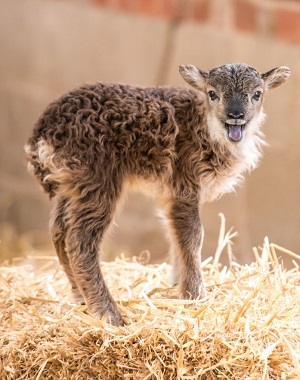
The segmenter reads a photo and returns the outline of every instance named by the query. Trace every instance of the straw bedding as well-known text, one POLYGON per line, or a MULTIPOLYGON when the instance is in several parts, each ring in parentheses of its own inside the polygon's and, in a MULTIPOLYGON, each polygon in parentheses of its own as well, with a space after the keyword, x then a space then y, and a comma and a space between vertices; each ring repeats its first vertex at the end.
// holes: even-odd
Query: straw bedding
POLYGON ((256 260, 250 265, 239 265, 232 260, 231 249, 232 232, 225 234, 223 225, 216 255, 202 263, 209 296, 203 301, 187 301, 178 299, 177 288, 171 288, 168 282, 170 271, 169 264, 154 265, 144 264, 142 258, 130 260, 121 257, 112 262, 101 263, 104 275, 127 323, 126 327, 114 327, 89 315, 84 306, 75 306, 69 302, 69 287, 66 277, 53 257, 35 258, 41 264, 33 266, 27 262, 0 266, 0 379, 205 379, 242 379, 246 380, 263 379, 300 379, 300 272, 297 262, 298 256, 265 240, 262 249, 254 251, 256 260), (294 269, 284 270, 278 256, 284 252, 295 257, 294 269), (227 247, 230 266, 222 267, 219 263, 220 253, 227 247))

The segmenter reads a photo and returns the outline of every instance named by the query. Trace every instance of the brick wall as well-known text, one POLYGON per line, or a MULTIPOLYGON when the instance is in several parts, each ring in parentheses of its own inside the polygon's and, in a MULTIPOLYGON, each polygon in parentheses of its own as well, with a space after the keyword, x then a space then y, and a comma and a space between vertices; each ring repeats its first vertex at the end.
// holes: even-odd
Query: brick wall
POLYGON ((230 29, 238 32, 253 33, 265 35, 284 41, 295 43, 300 43, 300 1, 278 0, 89 0, 93 5, 120 11, 157 17, 178 22, 183 22, 187 21, 205 24, 210 24, 219 29, 230 29))

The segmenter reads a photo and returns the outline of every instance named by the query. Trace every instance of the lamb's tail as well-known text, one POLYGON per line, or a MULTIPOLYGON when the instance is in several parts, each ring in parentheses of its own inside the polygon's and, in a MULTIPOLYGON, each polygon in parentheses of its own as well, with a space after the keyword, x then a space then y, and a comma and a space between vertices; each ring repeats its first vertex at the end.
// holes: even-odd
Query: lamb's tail
POLYGON ((35 143, 29 142, 25 147, 25 151, 28 164, 28 171, 36 177, 46 193, 48 193, 50 198, 52 198, 56 195, 58 188, 58 182, 51 177, 51 167, 53 167, 53 153, 54 149, 48 144, 44 140, 40 140, 39 142, 35 143))

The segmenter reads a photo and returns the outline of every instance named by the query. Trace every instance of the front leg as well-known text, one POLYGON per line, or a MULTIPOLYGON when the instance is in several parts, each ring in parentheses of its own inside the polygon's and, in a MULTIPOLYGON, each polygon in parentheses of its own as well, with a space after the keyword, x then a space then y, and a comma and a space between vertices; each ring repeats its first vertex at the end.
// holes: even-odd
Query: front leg
POLYGON ((206 293, 201 272, 201 251, 203 239, 203 230, 200 219, 199 210, 199 200, 197 196, 189 199, 178 198, 174 198, 169 206, 168 218, 171 229, 171 243, 173 247, 172 251, 173 257, 173 271, 179 283, 181 296, 186 299, 193 299, 206 297, 206 293))

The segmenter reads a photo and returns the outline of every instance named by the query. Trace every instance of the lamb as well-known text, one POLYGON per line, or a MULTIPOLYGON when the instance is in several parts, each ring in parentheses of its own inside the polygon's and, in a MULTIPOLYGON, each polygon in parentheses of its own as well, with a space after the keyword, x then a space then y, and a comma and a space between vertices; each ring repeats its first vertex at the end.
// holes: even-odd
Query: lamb
POLYGON ((266 92, 279 86, 286 81, 290 74, 289 68, 282 66, 261 74, 254 68, 245 64, 234 63, 220 66, 206 72, 192 65, 181 65, 179 70, 184 80, 193 87, 137 87, 121 84, 96 83, 82 86, 64 95, 49 105, 36 124, 25 148, 29 167, 54 203, 50 226, 54 247, 71 285, 74 298, 77 302, 86 303, 90 312, 101 319, 104 315, 112 325, 123 325, 124 321, 105 283, 98 260, 98 249, 104 234, 111 224, 118 204, 126 188, 137 184, 144 189, 149 185, 165 215, 169 228, 174 277, 174 283, 179 285, 180 293, 183 298, 197 299, 205 297, 206 293, 200 268, 203 230, 199 212, 202 205, 213 200, 234 189, 246 173, 258 166, 264 139, 261 126, 264 119, 263 99, 266 92))

